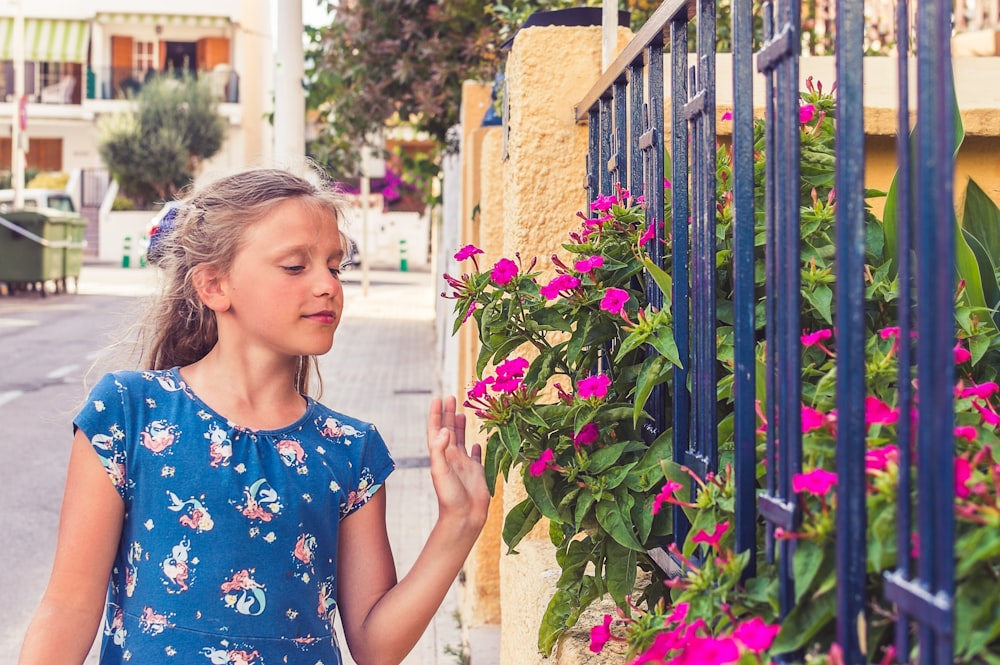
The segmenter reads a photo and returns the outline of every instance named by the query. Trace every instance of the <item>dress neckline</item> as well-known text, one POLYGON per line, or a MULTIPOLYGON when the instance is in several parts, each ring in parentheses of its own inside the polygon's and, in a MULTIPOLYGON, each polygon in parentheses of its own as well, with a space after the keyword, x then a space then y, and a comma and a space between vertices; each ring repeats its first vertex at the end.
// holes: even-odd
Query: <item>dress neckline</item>
POLYGON ((181 375, 179 365, 165 371, 183 392, 190 399, 202 409, 216 418, 224 422, 233 429, 256 436, 275 436, 301 429, 313 416, 315 400, 309 396, 300 394, 306 402, 306 407, 304 413, 290 424, 272 429, 257 429, 245 426, 233 421, 219 412, 202 400, 181 375))

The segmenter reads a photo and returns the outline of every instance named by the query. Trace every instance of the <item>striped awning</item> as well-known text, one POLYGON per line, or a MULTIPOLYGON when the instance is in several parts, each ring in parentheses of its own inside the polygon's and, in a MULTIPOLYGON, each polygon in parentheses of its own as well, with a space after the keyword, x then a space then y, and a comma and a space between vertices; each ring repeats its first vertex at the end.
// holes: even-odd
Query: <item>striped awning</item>
MULTIPOLYGON (((24 56, 26 61, 68 62, 86 63, 89 35, 89 25, 88 21, 74 20, 24 18, 24 56)), ((14 32, 14 17, 0 17, 0 59, 9 60, 13 59, 14 32)))
POLYGON ((115 12, 98 12, 95 20, 103 24, 167 26, 174 26, 208 28, 224 28, 230 26, 230 19, 226 16, 138 13, 115 12))

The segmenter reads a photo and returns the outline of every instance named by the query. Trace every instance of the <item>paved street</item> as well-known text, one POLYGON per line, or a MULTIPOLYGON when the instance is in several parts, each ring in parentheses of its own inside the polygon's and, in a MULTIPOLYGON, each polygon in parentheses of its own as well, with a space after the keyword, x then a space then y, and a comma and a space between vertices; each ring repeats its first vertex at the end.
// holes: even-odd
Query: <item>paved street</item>
MULTIPOLYGON (((156 285, 156 272, 153 268, 125 270, 110 265, 85 265, 77 294, 0 296, 0 441, 7 463, 0 466, 4 545, 0 550, 0 665, 14 665, 24 630, 43 589, 51 563, 71 432, 71 419, 85 395, 85 389, 106 369, 128 366, 125 345, 107 350, 110 341, 125 337, 146 297, 156 285)), ((332 352, 320 360, 325 389, 321 400, 332 407, 377 424, 399 465, 387 484, 389 533, 400 574, 408 570, 431 528, 437 512, 426 459, 424 420, 427 401, 441 389, 435 342, 433 276, 427 272, 372 271, 367 297, 363 295, 357 271, 345 274, 346 316, 337 333, 332 352)), ((409 665, 434 665, 458 662, 445 651, 459 646, 460 634, 454 615, 456 603, 454 590, 417 648, 405 662, 409 665)), ((94 653, 87 663, 97 663, 94 653)))

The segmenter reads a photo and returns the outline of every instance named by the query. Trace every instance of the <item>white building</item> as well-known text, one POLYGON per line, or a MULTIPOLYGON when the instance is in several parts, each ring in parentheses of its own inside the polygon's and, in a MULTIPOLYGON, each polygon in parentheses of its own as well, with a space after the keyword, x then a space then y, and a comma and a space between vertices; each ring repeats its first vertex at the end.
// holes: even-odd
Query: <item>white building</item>
MULTIPOLYGON (((10 170, 12 122, 19 108, 14 96, 14 18, 20 5, 25 27, 26 168, 73 173, 100 172, 104 168, 98 152, 97 118, 126 108, 128 91, 139 89, 148 75, 155 72, 186 71, 210 78, 220 100, 219 110, 228 120, 228 134, 220 153, 205 165, 206 170, 226 170, 247 165, 269 164, 273 154, 273 132, 266 116, 273 110, 274 56, 271 4, 269 0, 117 0, 0 0, 0 170, 10 170)), ((85 176, 80 196, 87 199, 85 176)), ((96 202, 83 200, 84 208, 96 202)))

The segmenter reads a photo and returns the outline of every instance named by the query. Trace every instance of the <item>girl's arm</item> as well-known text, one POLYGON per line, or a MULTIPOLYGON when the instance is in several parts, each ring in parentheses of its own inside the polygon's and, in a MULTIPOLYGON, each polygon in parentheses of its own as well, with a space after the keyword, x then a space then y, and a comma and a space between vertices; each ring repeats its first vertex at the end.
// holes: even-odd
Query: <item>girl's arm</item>
POLYGON ((47 665, 53 663, 82 664, 89 653, 102 618, 108 582, 122 530, 124 505, 85 434, 78 430, 73 442, 61 512, 54 564, 46 590, 29 626, 21 651, 19 665, 47 665))
POLYGON ((392 665, 400 662, 417 642, 436 612, 466 559, 485 522, 490 499, 478 445, 474 446, 471 455, 465 449, 465 415, 456 413, 456 400, 450 396, 444 403, 439 399, 432 400, 428 424, 428 441, 432 478, 438 501, 438 519, 425 545, 409 573, 398 584, 385 526, 385 493, 380 489, 365 506, 343 520, 340 529, 338 576, 338 603, 347 640, 353 657, 359 665, 392 665))

